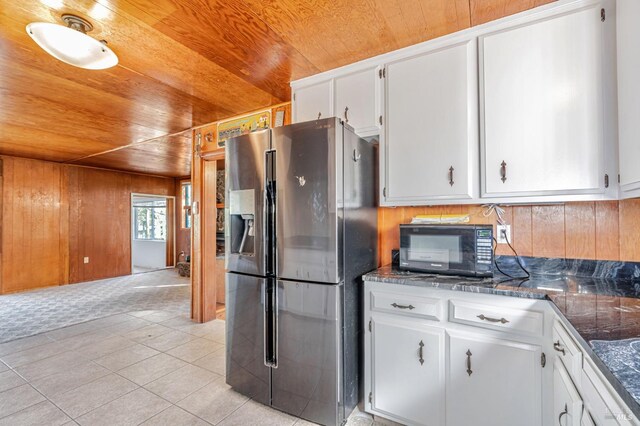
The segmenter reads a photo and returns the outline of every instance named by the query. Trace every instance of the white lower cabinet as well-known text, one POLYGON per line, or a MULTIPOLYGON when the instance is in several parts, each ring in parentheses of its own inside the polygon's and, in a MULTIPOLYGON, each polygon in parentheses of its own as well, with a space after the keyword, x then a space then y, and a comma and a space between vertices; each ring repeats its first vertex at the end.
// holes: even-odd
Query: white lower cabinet
POLYGON ((640 425, 639 420, 585 352, 586 343, 575 337, 575 331, 554 310, 549 301, 480 294, 465 293, 439 289, 370 282, 365 282, 365 322, 368 326, 364 339, 364 357, 365 411, 406 425, 487 426, 577 426, 640 425), (487 318, 505 319, 499 323, 512 326, 501 328, 488 328, 485 323, 487 318))
POLYGON ((514 322, 539 315, 541 322, 550 324, 545 302, 486 295, 464 295, 444 290, 397 286, 366 282, 365 287, 365 314, 368 327, 365 337, 365 410, 371 413, 406 425, 489 426, 543 426, 543 410, 542 391, 543 371, 547 372, 547 384, 551 380, 550 368, 544 370, 541 344, 544 334, 551 334, 540 329, 537 335, 518 327, 501 330, 485 329, 482 320, 479 325, 455 323, 456 316, 446 312, 453 306, 473 306, 498 318, 507 317, 514 322))
POLYGON ((409 320, 380 315, 372 317, 371 348, 371 356, 373 375, 371 391, 371 405, 376 412, 406 424, 433 425, 444 425, 444 394, 441 390, 444 386, 444 348, 445 334, 443 329, 416 324, 409 320))
POLYGON ((594 421, 589 412, 585 409, 583 413, 583 414, 581 422, 581 426, 596 426, 595 422, 594 421))
POLYGON ((538 426, 542 424, 541 378, 542 374, 541 357, 542 351, 540 346, 500 339, 478 332, 449 334, 449 356, 447 380, 447 396, 446 407, 447 425, 454 426, 474 425, 499 426, 538 426))
POLYGON ((582 422, 583 406, 583 402, 560 358, 556 356, 554 364, 554 416, 557 420, 559 426, 581 426, 582 422))

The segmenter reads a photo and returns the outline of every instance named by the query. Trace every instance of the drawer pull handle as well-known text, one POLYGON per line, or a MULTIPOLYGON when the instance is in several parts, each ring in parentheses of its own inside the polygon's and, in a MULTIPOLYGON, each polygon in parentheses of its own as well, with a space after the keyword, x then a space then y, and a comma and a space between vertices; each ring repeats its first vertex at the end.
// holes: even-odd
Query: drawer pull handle
POLYGON ((563 426, 562 421, 562 417, 568 414, 568 407, 566 403, 565 406, 564 411, 561 412, 558 418, 558 420, 559 426, 563 426))
POLYGON ((466 353, 467 357, 466 364, 467 369, 466 372, 468 373, 469 377, 472 373, 473 372, 471 368, 471 358, 472 354, 469 349, 468 349, 466 353))
POLYGON ((424 364, 423 351, 424 344, 422 340, 421 340, 419 344, 419 361, 422 366, 424 364))
POLYGON ((565 350, 560 343, 559 339, 556 343, 555 341, 553 345, 554 349, 558 352, 561 352, 563 355, 564 357, 565 353, 566 355, 565 350))
POLYGON ((509 321, 504 318, 497 319, 495 318, 488 317, 483 314, 481 314, 476 317, 478 318, 485 321, 496 323, 499 323, 497 322, 504 324, 508 323, 509 321))
POLYGON ((392 307, 400 309, 407 309, 412 310, 416 308, 412 305, 400 305, 394 302, 394 303, 391 304, 392 307))
POLYGON ((504 184, 507 179, 506 170, 507 163, 505 161, 501 161, 503 162, 500 165, 500 172, 501 180, 504 184))

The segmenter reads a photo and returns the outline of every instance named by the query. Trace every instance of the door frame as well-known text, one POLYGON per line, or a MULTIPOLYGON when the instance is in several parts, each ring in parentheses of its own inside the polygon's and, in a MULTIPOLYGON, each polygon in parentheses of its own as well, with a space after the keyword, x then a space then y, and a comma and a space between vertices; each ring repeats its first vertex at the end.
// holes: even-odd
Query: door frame
POLYGON ((171 242, 172 240, 173 265, 158 269, 160 270, 165 269, 175 268, 177 264, 176 253, 176 223, 175 225, 176 196, 157 194, 140 193, 132 192, 130 195, 129 211, 130 217, 130 227, 129 231, 130 237, 130 275, 134 274, 133 267, 134 269, 133 260, 133 231, 134 227, 133 204, 134 197, 150 197, 170 199, 173 200, 173 210, 172 216, 173 220, 167 220, 167 226, 172 235, 171 242))

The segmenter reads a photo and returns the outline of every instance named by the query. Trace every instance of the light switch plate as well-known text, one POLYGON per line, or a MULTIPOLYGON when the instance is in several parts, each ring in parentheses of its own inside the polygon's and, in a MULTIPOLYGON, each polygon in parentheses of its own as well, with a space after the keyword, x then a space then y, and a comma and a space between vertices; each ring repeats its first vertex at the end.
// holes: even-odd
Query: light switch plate
POLYGON ((83 262, 84 260, 84 264, 88 264, 89 262, 89 257, 84 257, 83 262))
POLYGON ((512 242, 511 235, 511 226, 509 225, 497 225, 497 240, 498 244, 507 244, 507 240, 510 244, 512 242), (505 237, 506 234, 506 239, 505 237))

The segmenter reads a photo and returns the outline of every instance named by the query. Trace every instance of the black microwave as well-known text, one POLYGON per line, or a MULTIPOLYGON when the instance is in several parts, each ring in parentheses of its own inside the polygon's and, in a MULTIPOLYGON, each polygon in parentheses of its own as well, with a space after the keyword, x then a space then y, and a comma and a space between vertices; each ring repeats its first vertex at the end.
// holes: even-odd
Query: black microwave
POLYGON ((493 227, 489 225, 441 225, 419 224, 400 225, 400 235, 399 268, 405 270, 444 274, 483 277, 493 277, 493 227))

